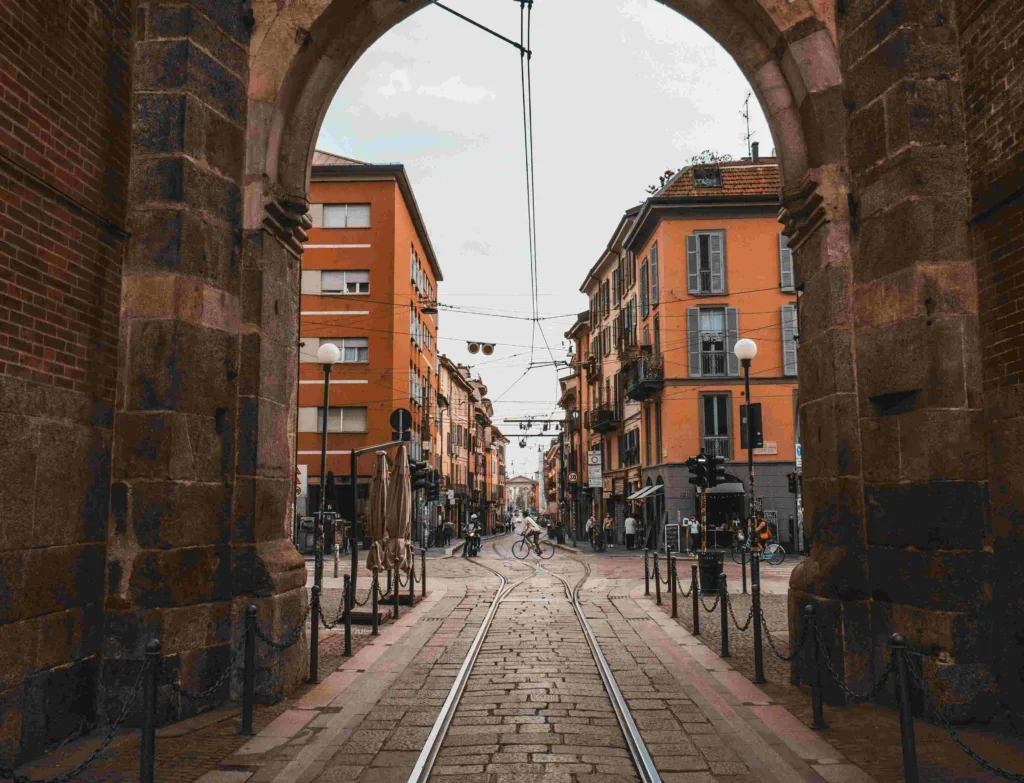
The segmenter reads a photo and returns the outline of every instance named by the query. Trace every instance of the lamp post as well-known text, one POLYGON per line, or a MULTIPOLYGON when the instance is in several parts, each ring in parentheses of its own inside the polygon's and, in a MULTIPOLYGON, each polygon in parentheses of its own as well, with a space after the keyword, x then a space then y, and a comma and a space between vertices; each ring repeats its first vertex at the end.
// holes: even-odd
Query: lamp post
MULTIPOLYGON (((747 416, 746 423, 748 475, 749 497, 745 536, 748 543, 751 533, 751 518, 754 506, 753 436, 752 415, 752 407, 750 395, 750 366, 757 353, 757 346, 755 342, 747 337, 737 341, 734 347, 734 353, 740 361, 744 371, 745 392, 747 416)), ((745 557, 741 556, 744 588, 746 583, 746 570, 745 557)))
POLYGON ((323 560, 323 528, 326 494, 328 421, 330 376, 333 366, 341 359, 341 352, 337 346, 332 343, 325 343, 319 347, 317 354, 317 361, 322 365, 324 373, 324 392, 320 476, 319 511, 314 534, 314 551, 315 563, 314 584, 319 588, 322 582, 323 560))

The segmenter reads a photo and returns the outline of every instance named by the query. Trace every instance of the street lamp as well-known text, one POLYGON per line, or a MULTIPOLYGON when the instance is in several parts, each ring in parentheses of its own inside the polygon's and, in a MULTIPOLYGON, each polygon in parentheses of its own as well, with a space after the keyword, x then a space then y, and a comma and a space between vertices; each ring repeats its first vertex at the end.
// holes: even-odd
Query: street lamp
MULTIPOLYGON (((740 361, 744 370, 746 409, 746 426, 749 498, 745 533, 747 542, 750 543, 751 527, 751 516, 753 512, 754 499, 753 444, 752 409, 750 394, 750 366, 757 353, 757 346, 755 342, 747 337, 737 341, 734 347, 734 353, 740 361)), ((743 592, 746 593, 746 577, 745 556, 741 556, 741 565, 743 581, 743 592)))
POLYGON ((333 366, 341 359, 341 352, 337 346, 332 343, 324 343, 319 348, 317 354, 317 361, 322 365, 324 373, 324 394, 322 428, 322 439, 320 477, 319 514, 314 533, 315 573, 314 583, 319 587, 322 581, 323 557, 323 533, 326 493, 327 459, 327 444, 330 376, 333 366))

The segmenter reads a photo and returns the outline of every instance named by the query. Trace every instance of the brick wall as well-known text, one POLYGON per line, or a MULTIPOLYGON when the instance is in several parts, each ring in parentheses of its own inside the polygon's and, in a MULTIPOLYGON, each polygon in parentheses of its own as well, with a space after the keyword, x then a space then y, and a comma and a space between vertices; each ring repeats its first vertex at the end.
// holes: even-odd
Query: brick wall
POLYGON ((94 714, 102 612, 111 433, 115 392, 122 261, 125 249, 126 189, 130 151, 130 81, 131 3, 127 0, 62 0, 58 2, 0 2, 0 443, 0 639, 0 761, 25 758, 66 737, 94 714))

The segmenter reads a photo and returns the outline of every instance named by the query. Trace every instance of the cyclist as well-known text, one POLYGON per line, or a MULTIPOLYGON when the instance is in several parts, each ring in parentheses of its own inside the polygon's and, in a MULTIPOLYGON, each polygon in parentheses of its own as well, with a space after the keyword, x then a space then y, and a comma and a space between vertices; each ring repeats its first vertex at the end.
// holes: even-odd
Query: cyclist
POLYGON ((542 529, 532 518, 528 513, 523 519, 522 526, 520 532, 523 537, 527 539, 532 539, 532 543, 534 550, 540 553, 539 542, 539 536, 542 531, 542 529))
POLYGON ((596 526, 596 522, 593 516, 591 514, 586 523, 585 528, 588 538, 593 545, 594 539, 596 526))
POLYGON ((767 523, 762 515, 758 515, 756 518, 755 532, 757 537, 757 542, 755 546, 756 551, 760 551, 766 543, 770 540, 771 536, 767 523))

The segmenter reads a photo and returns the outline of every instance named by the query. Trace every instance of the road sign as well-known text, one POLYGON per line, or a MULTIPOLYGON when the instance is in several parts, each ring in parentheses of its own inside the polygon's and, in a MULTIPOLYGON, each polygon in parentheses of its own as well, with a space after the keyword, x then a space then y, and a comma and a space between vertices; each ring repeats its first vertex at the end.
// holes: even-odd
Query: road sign
POLYGON ((575 472, 570 472, 568 475, 568 481, 571 483, 576 483, 578 480, 578 474, 575 472))
POLYGON ((797 468, 802 468, 802 448, 800 443, 797 443, 796 446, 795 459, 795 463, 797 468))
POLYGON ((602 457, 602 450, 588 450, 587 460, 588 458, 588 486, 592 488, 603 488, 602 457))
POLYGON ((393 411, 390 418, 390 422, 392 429, 401 432, 411 429, 412 425, 412 415, 407 409, 399 408, 393 411))
POLYGON ((448 490, 447 493, 448 498, 449 502, 454 502, 455 498, 455 491, 453 490, 448 490))

